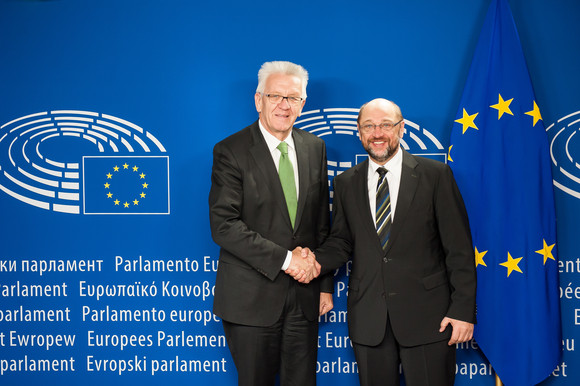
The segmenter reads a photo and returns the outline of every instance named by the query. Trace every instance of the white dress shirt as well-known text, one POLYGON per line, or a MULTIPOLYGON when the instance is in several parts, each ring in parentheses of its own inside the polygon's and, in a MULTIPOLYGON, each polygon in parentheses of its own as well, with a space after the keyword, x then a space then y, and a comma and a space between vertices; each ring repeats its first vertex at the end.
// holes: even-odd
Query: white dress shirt
POLYGON ((391 222, 394 221, 395 212, 401 178, 403 153, 399 148, 395 155, 384 165, 379 165, 369 158, 368 175, 368 190, 370 209, 373 220, 376 224, 376 194, 377 184, 380 176, 377 170, 380 167, 384 167, 388 171, 386 175, 389 188, 391 207, 391 222))

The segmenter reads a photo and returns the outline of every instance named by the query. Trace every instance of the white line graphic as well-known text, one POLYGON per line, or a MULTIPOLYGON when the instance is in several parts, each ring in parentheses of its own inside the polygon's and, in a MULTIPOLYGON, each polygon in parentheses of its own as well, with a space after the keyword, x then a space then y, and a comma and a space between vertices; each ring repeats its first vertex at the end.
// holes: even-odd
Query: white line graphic
POLYGON ((110 115, 88 111, 63 109, 30 114, 12 120, 0 126, 0 190, 11 197, 29 205, 55 212, 78 214, 82 213, 82 172, 79 168, 83 156, 135 154, 145 156, 167 152, 165 148, 155 136, 141 127, 126 120, 110 115))
POLYGON ((546 130, 547 134, 555 133, 550 142, 550 155, 553 166, 552 170, 553 174, 554 186, 573 197, 580 198, 580 166, 579 162, 580 154, 580 135, 576 135, 580 128, 580 120, 578 117, 579 111, 567 115, 559 119, 554 123, 548 126, 546 130))

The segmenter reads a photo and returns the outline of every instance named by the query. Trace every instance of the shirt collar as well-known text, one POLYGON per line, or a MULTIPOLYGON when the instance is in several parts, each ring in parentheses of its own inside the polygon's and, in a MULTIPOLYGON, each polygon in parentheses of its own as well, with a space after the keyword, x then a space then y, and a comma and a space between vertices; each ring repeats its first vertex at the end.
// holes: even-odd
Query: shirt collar
POLYGON ((383 165, 378 164, 369 157, 369 172, 375 173, 379 167, 383 167, 392 173, 396 173, 402 169, 402 160, 403 156, 402 155, 403 151, 399 148, 395 155, 388 161, 383 165))
MULTIPOLYGON (((260 120, 258 120, 260 130, 265 140, 267 145, 270 152, 277 148, 277 147, 282 141, 281 141, 265 129, 260 120)), ((288 148, 295 149, 294 143, 292 135, 292 130, 284 142, 288 143, 288 148)))

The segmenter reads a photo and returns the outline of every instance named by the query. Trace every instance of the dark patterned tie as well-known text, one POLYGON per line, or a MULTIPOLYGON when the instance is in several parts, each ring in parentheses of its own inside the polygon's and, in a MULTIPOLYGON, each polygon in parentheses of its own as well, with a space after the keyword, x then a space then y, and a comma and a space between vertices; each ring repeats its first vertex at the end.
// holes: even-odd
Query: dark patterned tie
POLYGON ((380 176, 377 184, 376 201, 376 229, 384 251, 386 250, 391 228, 391 212, 390 195, 386 176, 387 170, 382 167, 376 169, 380 176))

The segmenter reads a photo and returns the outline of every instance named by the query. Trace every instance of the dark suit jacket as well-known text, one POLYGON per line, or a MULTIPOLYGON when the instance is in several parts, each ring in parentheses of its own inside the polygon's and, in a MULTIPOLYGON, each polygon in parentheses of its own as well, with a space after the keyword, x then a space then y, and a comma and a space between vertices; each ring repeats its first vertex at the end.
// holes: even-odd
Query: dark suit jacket
MULTIPOLYGON (((329 226, 328 181, 324 140, 294 127, 292 133, 296 148, 299 178, 299 195, 294 231, 292 228, 282 188, 274 162, 256 122, 215 145, 212 175, 212 185, 209 197, 211 232, 214 241, 221 247, 214 299, 214 313, 226 321, 253 326, 268 326, 279 320, 292 279, 280 270, 289 250, 293 250, 297 246, 316 248, 328 236, 329 226)), ((295 283, 297 298, 307 319, 314 320, 318 317, 321 280, 315 280, 307 285, 295 283)), ((332 278, 327 276, 323 282, 323 292, 332 292, 332 278)))
POLYGON ((443 163, 411 155, 402 149, 403 155, 402 173, 397 205, 387 250, 383 252, 370 211, 367 185, 368 159, 334 178, 333 224, 331 234, 323 246, 316 251, 317 260, 323 265, 323 272, 340 266, 352 257, 352 270, 350 275, 347 306, 349 333, 353 342, 366 345, 378 345, 383 339, 388 313, 395 336, 401 345, 412 346, 439 341, 450 338, 450 327, 443 333, 438 332, 441 320, 446 316, 468 322, 475 323, 475 301, 476 279, 474 257, 468 220, 464 204, 449 167, 443 163))

